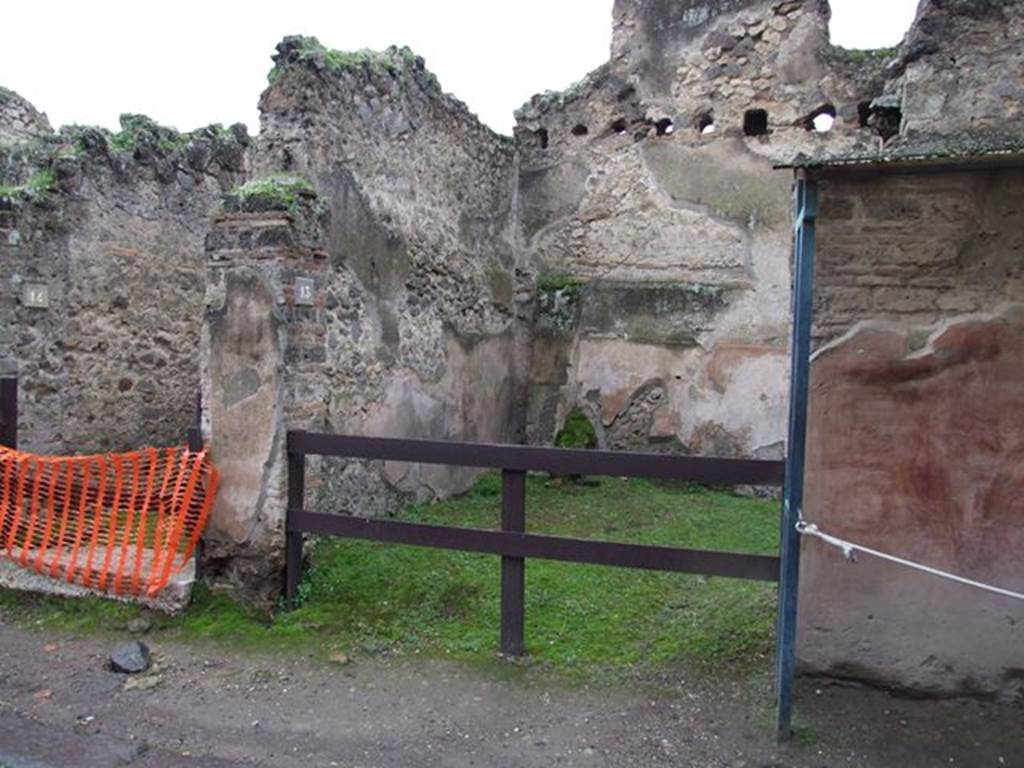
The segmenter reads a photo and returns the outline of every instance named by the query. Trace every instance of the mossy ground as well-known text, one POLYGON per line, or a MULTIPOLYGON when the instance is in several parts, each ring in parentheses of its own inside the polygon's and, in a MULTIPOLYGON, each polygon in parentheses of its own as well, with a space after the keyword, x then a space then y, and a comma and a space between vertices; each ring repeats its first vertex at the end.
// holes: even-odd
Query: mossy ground
MULTIPOLYGON (((292 648, 320 652, 422 654, 482 662, 494 658, 499 628, 499 561, 497 557, 333 539, 318 542, 303 585, 301 605, 270 620, 247 611, 227 597, 200 589, 183 617, 155 619, 152 633, 187 640, 202 639, 267 650, 292 648)), ((677 667, 695 672, 726 669, 742 675, 764 666, 771 653, 775 599, 774 584, 531 560, 527 562, 526 641, 530 662, 569 674, 606 679, 654 676, 677 667)), ((766 553, 777 551, 778 504, 703 488, 608 478, 582 485, 531 476, 528 486, 528 530, 609 540, 766 553)), ((122 631, 140 609, 107 601, 47 599, 0 591, 0 615, 18 622, 77 631, 122 631)), ((408 510, 402 519, 478 527, 495 527, 499 517, 500 477, 487 475, 462 497, 408 510)))

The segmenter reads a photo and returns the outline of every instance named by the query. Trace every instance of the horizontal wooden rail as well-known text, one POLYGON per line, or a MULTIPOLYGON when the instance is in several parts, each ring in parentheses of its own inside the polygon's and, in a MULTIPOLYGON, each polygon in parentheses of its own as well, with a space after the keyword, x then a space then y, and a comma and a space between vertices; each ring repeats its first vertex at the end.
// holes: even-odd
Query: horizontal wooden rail
POLYGON ((522 558, 526 557, 664 571, 691 573, 777 582, 780 560, 774 556, 632 544, 470 528, 464 528, 355 517, 350 515, 315 513, 299 510, 288 510, 288 530, 410 545, 492 554, 522 558))
POLYGON ((535 471, 561 475, 599 475, 692 481, 713 484, 782 486, 784 480, 785 461, 698 457, 664 454, 585 450, 464 442, 349 436, 298 431, 289 431, 287 452, 298 455, 314 455, 438 464, 519 471, 535 471))
POLYGON ((303 533, 308 533, 497 555, 501 556, 501 651, 512 656, 524 653, 525 561, 531 558, 769 581, 779 580, 780 558, 761 554, 724 552, 582 539, 526 533, 526 485, 528 472, 545 472, 557 475, 598 475, 676 480, 731 485, 783 485, 786 462, 553 448, 481 443, 349 436, 297 431, 287 432, 288 473, 288 504, 286 528, 286 598, 292 602, 297 595, 301 571, 303 533), (500 469, 502 473, 501 530, 489 530, 357 517, 347 514, 327 514, 307 511, 304 504, 306 455, 500 469))

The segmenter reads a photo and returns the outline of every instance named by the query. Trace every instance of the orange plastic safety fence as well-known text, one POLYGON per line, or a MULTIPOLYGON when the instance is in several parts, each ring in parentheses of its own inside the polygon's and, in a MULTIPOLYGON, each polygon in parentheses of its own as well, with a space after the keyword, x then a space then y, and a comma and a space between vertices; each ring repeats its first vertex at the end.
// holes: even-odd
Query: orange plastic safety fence
POLYGON ((121 595, 154 596, 191 558, 209 515, 220 478, 206 450, 192 452, 183 447, 154 448, 128 453, 67 457, 41 456, 0 447, 0 554, 27 568, 73 584, 121 595))

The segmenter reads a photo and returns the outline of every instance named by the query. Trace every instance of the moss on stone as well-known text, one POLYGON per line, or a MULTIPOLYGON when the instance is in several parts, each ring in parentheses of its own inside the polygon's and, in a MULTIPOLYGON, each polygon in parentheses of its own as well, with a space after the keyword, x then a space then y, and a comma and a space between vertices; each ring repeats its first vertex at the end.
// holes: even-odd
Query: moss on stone
POLYGON ((116 151, 133 152, 141 145, 154 146, 167 155, 185 148, 191 140, 191 135, 187 133, 180 133, 175 129, 161 125, 147 116, 138 114, 122 114, 119 119, 121 129, 118 133, 109 135, 108 145, 116 151))
POLYGON ((573 294, 578 293, 583 284, 581 280, 570 275, 559 273, 543 273, 538 275, 536 283, 538 292, 563 292, 573 294))
POLYGON ((27 199, 40 199, 56 189, 56 176, 53 170, 48 167, 37 172, 23 184, 17 185, 0 185, 0 199, 12 200, 27 199))
POLYGON ((229 196, 228 206, 243 211, 294 210, 303 198, 315 198, 317 194, 313 184, 305 178, 284 176, 274 176, 252 180, 234 189, 229 196))
POLYGON ((391 47, 384 51, 365 49, 354 51, 345 51, 329 48, 312 36, 287 37, 279 48, 281 55, 268 75, 268 80, 272 85, 282 75, 284 66, 293 62, 318 64, 332 72, 339 72, 359 70, 382 71, 392 70, 397 66, 409 66, 418 64, 418 57, 407 47, 391 47))
POLYGON ((556 436, 555 441, 556 446, 565 448, 592 449, 597 447, 597 438, 595 429, 589 418, 578 407, 573 409, 567 417, 561 429, 556 436))

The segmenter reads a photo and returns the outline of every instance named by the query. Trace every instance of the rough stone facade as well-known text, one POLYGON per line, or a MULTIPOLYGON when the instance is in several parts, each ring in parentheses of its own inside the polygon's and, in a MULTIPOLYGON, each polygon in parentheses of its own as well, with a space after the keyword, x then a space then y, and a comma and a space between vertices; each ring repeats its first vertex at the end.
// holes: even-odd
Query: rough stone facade
POLYGON ((0 342, 0 371, 19 374, 21 386, 20 415, 22 442, 27 449, 48 452, 86 452, 125 449, 154 444, 181 444, 185 429, 192 423, 199 383, 197 356, 205 280, 203 248, 209 217, 222 194, 244 175, 247 137, 242 126, 232 131, 213 127, 182 136, 139 116, 125 116, 121 134, 85 128, 64 129, 60 134, 41 134, 0 145, 0 167, 7 168, 0 193, 0 342), (49 295, 47 307, 26 306, 26 287, 43 286, 49 295))
POLYGON ((39 112, 34 106, 14 92, 0 86, 0 143, 5 144, 28 141, 51 135, 53 131, 45 114, 39 112))
POLYGON ((519 110, 516 134, 522 154, 519 189, 521 245, 538 274, 541 297, 547 274, 570 280, 575 312, 562 320, 544 317, 555 302, 537 301, 537 327, 550 330, 535 335, 527 434, 535 442, 549 442, 573 408, 590 414, 603 445, 722 455, 781 456, 788 384, 790 178, 771 167, 798 154, 873 146, 880 139, 871 127, 863 127, 858 106, 882 91, 881 58, 871 57, 855 68, 848 54, 827 44, 827 8, 820 2, 619 2, 613 10, 614 35, 611 61, 565 93, 539 95, 519 110), (810 121, 823 108, 837 115, 831 132, 817 132, 810 121))
MULTIPOLYGON (((283 540, 284 434, 288 428, 470 440, 550 442, 573 411, 589 417, 601 446, 719 455, 783 456, 788 375, 792 177, 776 164, 912 161, 1024 151, 1021 69, 1022 0, 925 0, 905 41, 893 51, 847 51, 830 45, 825 0, 615 0, 611 59, 566 92, 537 95, 519 110, 513 139, 495 135, 441 88, 420 59, 406 49, 352 53, 330 51, 311 38, 287 38, 279 44, 254 143, 238 128, 179 134, 129 115, 119 135, 87 128, 52 132, 44 116, 12 93, 0 92, 0 367, 21 374, 24 445, 46 452, 100 450, 180 441, 202 380, 205 424, 225 480, 208 538, 209 569, 262 603, 273 597, 283 540), (48 309, 27 307, 28 284, 49 289, 48 309)), ((1017 454, 1017 423, 996 427, 998 439, 951 429, 925 439, 926 401, 953 410, 954 392, 993 382, 995 398, 964 411, 991 425, 999 407, 1017 408, 1008 379, 1018 353, 1015 309, 994 315, 996 303, 1022 301, 1020 173, 990 168, 983 172, 873 178, 870 170, 829 176, 823 186, 809 508, 826 522, 873 477, 901 503, 897 510, 877 498, 850 512, 851 534, 918 530, 949 452, 888 461, 884 471, 843 458, 903 442, 959 439, 993 461, 1017 454), (886 422, 880 433, 844 416, 862 406, 886 422), (883 333, 857 325, 866 320, 888 323, 883 333)), ((922 608, 868 648, 862 622, 884 608, 894 627, 899 621, 881 582, 849 609, 834 610, 836 590, 854 587, 830 556, 808 546, 804 634, 808 668, 936 689, 941 671, 952 665, 960 688, 1003 692, 1021 665, 1000 663, 1015 635, 1001 632, 997 607, 978 617, 960 596, 955 615, 991 631, 983 658, 957 668, 964 636, 906 652, 915 625, 939 637, 943 630, 923 613, 940 592, 905 587, 922 608)), ((320 508, 385 515, 403 501, 441 496, 464 488, 473 474, 457 469, 312 461, 308 499, 320 508)), ((1011 486, 974 464, 941 481, 986 499, 968 520, 947 509, 912 553, 964 568, 982 567, 974 537, 1011 486)), ((1000 562, 982 575, 1013 579, 1000 562)))
MULTIPOLYGON (((443 94, 420 60, 403 49, 336 62, 309 39, 292 38, 279 45, 273 82, 261 99, 263 128, 255 152, 254 177, 272 180, 294 175, 312 180, 317 200, 275 212, 230 214, 218 222, 207 241, 210 270, 206 351, 210 433, 225 477, 209 538, 225 552, 225 571, 238 583, 270 583, 283 539, 284 431, 296 428, 343 433, 503 442, 519 442, 527 339, 512 237, 513 146, 480 124, 457 102, 443 94), (295 305, 298 280, 312 280, 308 306, 295 305)), ((388 463, 378 467, 331 459, 312 463, 308 499, 320 508, 383 515, 409 499, 426 500, 464 489, 476 474, 463 469, 388 463)))

